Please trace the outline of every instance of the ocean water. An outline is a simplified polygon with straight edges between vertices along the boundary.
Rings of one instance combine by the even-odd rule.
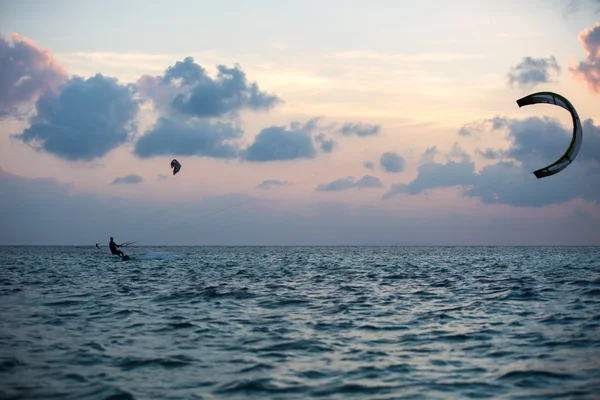
[[[0,399],[453,399],[490,398],[507,399],[600,398],[600,247],[132,247],[125,249],[132,259],[126,262],[93,247],[0,247]]]

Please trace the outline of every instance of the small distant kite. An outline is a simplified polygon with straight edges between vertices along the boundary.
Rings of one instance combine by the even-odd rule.
[[[550,165],[535,171],[534,174],[538,179],[556,174],[566,168],[576,157],[580,148],[582,141],[582,129],[580,119],[574,107],[567,99],[562,96],[552,92],[537,92],[524,97],[516,101],[519,107],[541,103],[553,104],[569,111],[572,117],[573,125],[573,136],[568,148],[562,156],[556,161]]]
[[[181,164],[175,159],[173,159],[170,165],[172,169],[173,167],[173,175],[177,174],[180,170],[181,168]]]

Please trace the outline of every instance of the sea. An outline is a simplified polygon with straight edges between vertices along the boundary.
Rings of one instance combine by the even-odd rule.
[[[126,262],[110,254],[106,247],[0,247],[0,399],[507,399],[600,399],[600,247],[128,247],[123,250],[132,258]]]

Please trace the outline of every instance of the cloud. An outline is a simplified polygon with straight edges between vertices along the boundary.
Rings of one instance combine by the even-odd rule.
[[[316,151],[311,136],[308,132],[301,130],[290,130],[282,126],[275,126],[264,128],[256,137],[253,143],[246,149],[244,158],[249,161],[258,162],[291,160],[305,158],[309,159],[315,157]]]
[[[565,15],[573,14],[579,11],[583,2],[585,8],[588,13],[590,11],[594,13],[600,13],[600,0],[570,0],[565,11]]]
[[[291,185],[291,182],[287,181],[275,180],[265,180],[256,187],[258,188],[266,190],[270,189],[274,187],[286,186]]]
[[[303,124],[298,121],[293,121],[290,123],[290,127],[295,130],[303,130],[308,132],[312,132],[316,130],[325,128],[327,127],[319,127],[318,124],[322,117],[314,117]]]
[[[474,163],[465,158],[459,162],[450,161],[445,164],[428,161],[419,167],[417,177],[407,184],[394,184],[382,198],[387,198],[400,194],[415,195],[430,189],[460,186],[467,197],[476,197],[486,204],[502,204],[516,206],[542,207],[553,204],[561,204],[577,198],[596,202],[600,202],[600,128],[589,119],[584,122],[583,127],[585,139],[577,157],[566,169],[555,175],[538,180],[533,176],[532,172],[552,163],[562,155],[569,144],[572,134],[571,130],[563,128],[556,119],[532,117],[525,119],[503,119],[510,145],[507,150],[489,150],[488,159],[503,158],[497,163],[483,167],[480,172],[476,172]]]
[[[110,185],[125,184],[129,185],[134,184],[138,184],[142,182],[143,182],[143,178],[137,175],[131,174],[125,176],[116,178]]]
[[[480,120],[463,125],[458,131],[458,135],[465,137],[471,136],[471,135],[483,132],[490,129],[494,131],[502,129],[506,126],[507,120],[504,118],[497,116],[492,118]]]
[[[572,128],[565,129],[558,120],[546,117],[533,117],[524,119],[507,119],[508,137],[512,145],[504,153],[505,157],[512,158],[522,164],[524,168],[532,170],[540,168],[555,161],[564,153],[572,138]],[[600,163],[600,128],[594,124],[593,120],[587,118],[582,125],[584,140],[576,158],[569,168],[576,164],[587,163]]]
[[[193,57],[186,57],[183,61],[179,61],[169,67],[161,77],[144,76],[139,80],[137,85],[140,93],[154,100],[159,109],[170,108],[186,115],[202,118],[219,117],[245,109],[257,111],[264,111],[269,110],[282,102],[280,98],[260,90],[256,82],[249,83],[245,74],[238,65],[232,68],[221,65],[217,66],[218,74],[216,79],[211,78],[203,67],[194,62]]]
[[[475,183],[476,177],[474,173],[475,165],[471,162],[466,161],[456,162],[450,161],[445,164],[430,162],[423,164],[418,168],[418,176],[408,184],[394,184],[388,192],[383,195],[383,200],[398,194],[407,194],[416,195],[426,190],[445,187],[451,187],[459,185],[467,185]]]
[[[138,110],[138,102],[132,98],[132,94],[129,88],[121,85],[113,78],[106,78],[99,74],[88,79],[74,77],[61,87],[59,93],[47,92],[40,96],[36,103],[37,114],[29,119],[31,125],[20,134],[12,136],[26,143],[32,143],[35,150],[47,152],[67,161],[83,160],[88,161],[102,157],[115,148],[129,140],[131,132],[135,131],[134,119]]]
[[[590,90],[596,93],[600,93],[600,23],[596,22],[594,26],[591,28],[586,29],[580,33],[579,38],[588,56],[585,60],[580,62],[576,67],[571,67],[570,70],[576,78],[587,84]]]
[[[405,162],[403,158],[399,155],[395,153],[391,152],[386,152],[381,156],[380,160],[380,164],[386,172],[391,173],[397,173],[403,171],[405,167]]]
[[[341,126],[337,131],[339,133],[345,136],[349,136],[354,135],[361,137],[376,135],[380,132],[380,125],[363,124],[359,122],[360,123],[346,123]]]
[[[303,124],[296,121],[290,122],[290,127],[280,126],[273,126],[262,129],[256,137],[251,145],[242,150],[237,142],[243,135],[243,131],[234,127],[230,122],[210,122],[194,118],[187,118],[181,119],[161,117],[154,126],[139,139],[135,145],[134,154],[141,158],[166,155],[177,156],[200,156],[216,158],[238,158],[253,162],[281,161],[299,159],[310,159],[315,157],[319,150],[325,153],[333,152],[336,143],[321,133],[313,136],[311,132],[317,129],[316,122],[318,118],[314,118]]]
[[[363,164],[364,168],[371,170],[374,170],[375,166],[375,164],[373,162],[369,161],[365,161]]]
[[[432,162],[439,153],[439,152],[435,146],[426,149],[421,158],[422,162]]]
[[[19,110],[22,106],[31,107],[40,94],[46,91],[56,89],[67,80],[67,72],[49,52],[36,46],[33,41],[12,32],[9,36],[10,41],[5,39],[0,34],[0,117],[11,115],[19,116],[23,113]]]
[[[504,151],[500,150],[495,150],[491,148],[487,148],[485,151],[477,150],[475,151],[484,158],[489,160],[493,160],[502,158],[504,155]]]
[[[335,144],[334,140],[327,140],[326,136],[322,133],[319,134],[315,136],[315,140],[319,143],[321,150],[325,153],[330,153],[334,150]]]
[[[307,124],[303,125],[296,122],[292,122],[289,128],[284,126],[273,126],[262,129],[255,138],[253,143],[244,151],[242,156],[245,160],[253,162],[285,161],[299,159],[311,159],[316,157],[317,152],[314,141],[316,141],[324,152],[330,152],[333,148],[333,141],[327,141],[322,133],[313,138],[311,131],[315,129],[314,120],[310,120]]]
[[[595,208],[583,205],[581,210],[565,216],[537,213],[514,213],[498,215],[477,210],[471,213],[454,214],[454,210],[431,210],[431,214],[396,209],[391,212],[380,205],[360,205],[331,202],[305,203],[299,208],[284,207],[281,200],[257,199],[251,210],[239,207],[235,213],[214,213],[226,206],[238,204],[249,197],[240,195],[205,196],[201,199],[174,198],[162,203],[140,203],[129,200],[114,198],[105,199],[69,191],[68,187],[53,179],[30,179],[5,173],[0,168],[0,192],[3,196],[0,211],[0,245],[85,245],[92,249],[96,241],[107,245],[109,236],[114,236],[119,241],[136,240],[142,245],[414,245],[600,245],[600,224],[589,216]],[[443,212],[446,218],[438,217]]]
[[[508,75],[508,83],[511,87],[516,84],[518,87],[525,88],[531,88],[541,83],[550,83],[550,71],[553,70],[557,73],[561,72],[554,56],[551,56],[547,58],[540,58],[524,57],[522,61],[516,66],[512,67]]]
[[[144,158],[159,156],[200,156],[216,158],[236,158],[239,154],[238,145],[229,141],[241,138],[243,134],[242,130],[235,128],[232,124],[223,122],[210,122],[194,119],[182,121],[161,117],[151,129],[139,138],[134,147],[134,153],[137,157]]]
[[[168,179],[168,175],[160,174],[159,174],[157,178],[159,182],[160,181],[164,181]]]
[[[316,191],[338,191],[345,190],[353,188],[361,189],[370,188],[379,188],[383,187],[383,185],[379,178],[369,175],[365,175],[359,180],[355,182],[354,177],[350,176],[343,178],[338,179],[331,182],[327,184],[322,184],[317,186]]]
[[[457,158],[462,161],[470,161],[470,156],[462,149],[458,143],[459,142],[455,142],[451,148],[449,153],[447,157],[449,161],[450,160]],[[429,156],[430,154],[426,152],[423,156]]]

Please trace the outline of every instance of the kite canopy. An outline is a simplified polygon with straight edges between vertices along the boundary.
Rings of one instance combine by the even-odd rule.
[[[170,165],[172,169],[173,167],[173,175],[177,174],[180,170],[181,168],[181,164],[175,159],[173,159]]]
[[[556,174],[566,168],[576,157],[580,148],[582,141],[582,129],[580,119],[574,107],[567,99],[562,96],[552,92],[539,92],[528,95],[516,101],[519,107],[535,104],[543,103],[552,104],[563,108],[569,111],[572,117],[573,125],[573,134],[572,139],[566,151],[558,160],[551,164],[533,172],[538,179]]]

